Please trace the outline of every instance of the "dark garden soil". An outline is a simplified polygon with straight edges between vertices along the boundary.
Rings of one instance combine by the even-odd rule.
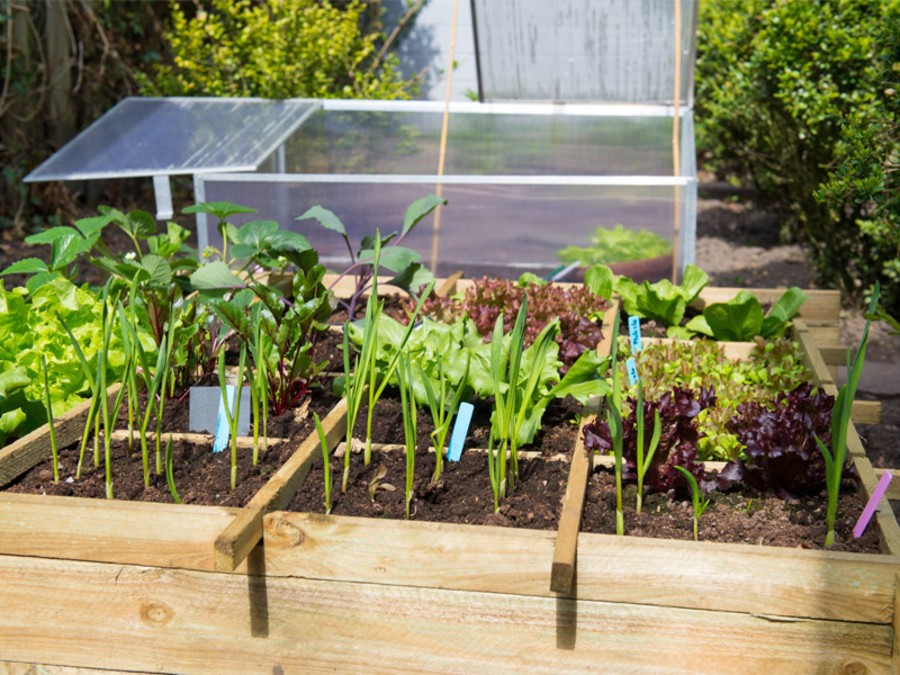
[[[822,549],[826,533],[825,520],[825,493],[787,500],[775,495],[747,490],[739,493],[711,493],[709,506],[699,519],[698,540],[795,548]],[[659,494],[645,495],[641,514],[635,512],[636,486],[630,485],[623,490],[624,529],[627,536],[689,540],[693,538],[693,507],[689,495]],[[615,482],[613,472],[601,469],[590,476],[581,531],[615,535]],[[835,544],[828,550],[879,553],[879,540],[876,526],[872,522],[860,540],[853,539],[852,530],[865,504],[850,486],[846,486],[839,499],[836,527]]]
[[[543,427],[533,443],[521,449],[541,456],[520,460],[520,479],[495,514],[485,449],[489,430],[490,406],[478,401],[460,462],[444,462],[442,476],[437,483],[432,482],[437,456],[428,450],[433,425],[429,417],[421,410],[417,419],[418,438],[415,462],[414,494],[410,517],[422,521],[500,525],[538,529],[555,529],[569,471],[569,461],[577,432],[576,418],[578,404],[571,400],[552,403],[545,414]],[[332,514],[403,519],[405,515],[405,453],[401,448],[382,452],[374,451],[371,463],[365,466],[361,451],[351,455],[351,470],[346,495],[339,491],[344,459],[338,457],[331,460],[334,484]],[[403,441],[401,408],[396,398],[384,397],[376,405],[372,433],[373,444],[397,444]],[[289,506],[288,510],[324,512],[324,478],[322,460],[317,460],[304,485]],[[364,407],[355,426],[357,436],[364,435],[367,413]],[[373,501],[370,491],[375,476],[376,488]]]
[[[287,439],[266,449],[260,448],[258,464],[253,466],[251,447],[237,448],[237,482],[234,491],[230,487],[231,465],[230,447],[219,453],[212,453],[212,436],[205,436],[202,443],[176,439],[172,444],[174,481],[182,503],[230,506],[244,506],[271,476],[297,449],[302,440],[315,431],[310,413],[315,411],[323,418],[338,400],[324,392],[310,399],[309,414],[298,415],[296,410],[290,410],[269,422],[270,437]],[[97,498],[106,498],[102,440],[100,442],[100,467],[93,466],[93,444],[89,442],[80,478],[75,479],[80,443],[60,450],[60,482],[54,484],[51,460],[46,461],[34,467],[5,489],[11,492]],[[113,441],[111,455],[114,498],[136,501],[174,502],[164,474],[157,475],[155,469],[155,444],[149,441],[151,485],[145,488],[140,442],[136,436],[133,448],[129,449],[127,441]],[[186,398],[180,405],[171,405],[162,428],[174,432],[186,431],[188,407]],[[165,441],[160,445],[165,454]]]

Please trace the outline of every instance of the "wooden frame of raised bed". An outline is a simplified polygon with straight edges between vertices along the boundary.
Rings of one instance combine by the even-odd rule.
[[[65,549],[84,512],[63,514],[47,501],[47,510],[22,523],[23,514],[0,509],[0,660],[14,673],[24,664],[160,673],[287,673],[326,670],[466,672],[516,668],[533,672],[610,671],[785,673],[820,672],[897,672],[900,646],[896,607],[898,592],[897,524],[881,504],[877,521],[888,555],[866,555],[592,535],[578,536],[578,561],[568,593],[549,589],[556,532],[366,519],[280,512],[263,515],[264,541],[235,572],[214,572],[208,536],[235,518],[231,510],[192,508],[190,523],[158,513],[154,521],[141,509],[120,511],[111,544],[100,538]],[[93,499],[91,508],[102,511],[108,503]],[[866,461],[856,450],[854,460],[865,469]],[[16,544],[34,526],[40,530]]]

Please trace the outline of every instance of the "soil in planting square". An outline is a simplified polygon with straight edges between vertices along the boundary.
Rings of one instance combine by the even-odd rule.
[[[296,450],[302,440],[315,431],[311,415],[298,416],[296,410],[290,410],[269,422],[269,436],[288,439],[265,450],[260,448],[258,464],[253,465],[251,447],[239,447],[237,453],[237,482],[234,490],[230,487],[231,465],[230,447],[219,453],[212,453],[212,436],[202,443],[174,440],[172,445],[174,482],[182,503],[243,507]],[[52,462],[48,460],[34,467],[5,489],[11,492],[101,498],[106,498],[102,438],[100,445],[100,467],[95,467],[93,459],[93,443],[89,441],[80,478],[75,478],[79,455],[80,443],[61,449],[59,455],[60,483],[53,483]],[[113,441],[111,454],[114,498],[137,501],[174,502],[164,473],[156,474],[155,444],[149,441],[150,486],[145,488],[140,442],[138,436],[130,449],[127,441]],[[309,409],[324,417],[338,401],[334,396],[323,394],[310,399]],[[172,423],[173,427],[163,427],[176,431],[178,418],[187,415],[178,409],[188,407],[186,398],[182,405],[174,405],[166,424]],[[165,453],[165,435],[161,451]]]
[[[710,506],[699,519],[699,540],[822,550],[826,533],[825,517],[826,505],[825,493],[785,500],[776,495],[747,490],[741,493],[710,493]],[[628,484],[623,491],[624,535],[654,538],[693,539],[693,508],[689,495],[661,494],[645,495],[642,513],[635,512],[636,487]],[[835,543],[829,550],[874,553],[880,553],[877,527],[873,519],[863,536],[857,540],[853,538],[852,530],[865,505],[851,486],[845,485],[838,502]],[[602,470],[592,473],[589,482],[581,531],[615,535],[615,480],[611,470]]]
[[[436,483],[432,481],[436,460],[435,452],[429,452],[431,421],[420,411],[415,466],[415,478],[409,518],[423,521],[494,525],[555,530],[569,471],[569,462],[577,431],[573,419],[578,407],[574,401],[552,403],[545,415],[543,428],[533,444],[521,450],[539,454],[531,459],[521,459],[519,480],[495,513],[487,463],[486,444],[489,427],[490,405],[478,404],[461,462],[444,462],[442,477]],[[360,452],[353,452],[347,493],[340,492],[343,458],[332,457],[331,464],[334,484],[332,514],[403,519],[405,515],[406,464],[404,450],[373,451],[372,462],[367,467]],[[383,397],[376,405],[372,437],[374,443],[398,443],[403,438],[401,413],[398,400]],[[324,480],[322,459],[318,458],[304,484],[289,506],[288,510],[324,513]],[[364,435],[366,414],[363,409],[356,427],[357,436]]]

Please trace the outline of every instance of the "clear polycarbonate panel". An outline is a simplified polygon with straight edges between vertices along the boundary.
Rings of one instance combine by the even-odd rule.
[[[688,107],[692,106],[693,70],[697,0],[568,0],[564,3],[544,0],[473,0],[477,61],[482,99],[487,101],[514,100],[673,103]],[[676,46],[682,66],[676,74]]]
[[[634,115],[554,114],[552,105],[535,108],[540,112],[527,114],[505,108],[455,106],[449,113],[444,175],[577,175],[586,176],[641,175],[660,176],[673,174],[672,117],[659,114],[666,109],[636,109]],[[285,172],[302,174],[418,174],[431,175],[438,174],[443,107],[391,108],[383,111],[326,109],[314,112],[285,144]]]
[[[690,192],[697,189],[693,178],[660,180],[658,185],[576,184],[480,180],[457,179],[441,187],[449,205],[442,210],[437,231],[434,215],[427,217],[403,241],[421,254],[424,262],[442,276],[461,269],[469,276],[488,273],[513,278],[526,271],[545,275],[561,266],[559,251],[569,245],[589,246],[594,229],[622,224],[631,230],[648,230],[673,243],[676,221],[684,220]],[[355,245],[378,228],[383,234],[399,230],[407,206],[416,199],[435,190],[435,184],[413,178],[376,176],[341,182],[339,176],[316,182],[313,177],[221,174],[202,177],[204,196],[208,201],[226,200],[254,207],[258,212],[235,222],[258,218],[271,219],[306,236],[328,266],[337,270],[350,261],[341,236],[310,221],[297,222],[296,218],[314,204],[333,210],[343,221]],[[645,260],[644,270],[629,271],[632,275],[660,278],[672,274],[672,256],[668,255]],[[217,242],[215,227],[207,227],[201,241]]]
[[[275,101],[256,99],[170,98],[132,98],[123,100],[30,174],[25,181],[76,180],[187,174],[215,171],[255,171],[266,161],[303,121],[304,116],[320,106],[319,102],[302,100]]]

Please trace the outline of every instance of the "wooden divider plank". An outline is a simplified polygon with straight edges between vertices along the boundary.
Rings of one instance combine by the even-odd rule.
[[[581,523],[588,479],[592,468],[592,462],[583,444],[583,431],[585,426],[595,420],[595,416],[585,414],[580,423],[571,461],[567,484],[562,504],[552,562],[550,588],[555,593],[569,593],[573,584],[577,554],[577,544]],[[607,357],[612,353],[613,340],[618,338],[610,331],[620,310],[619,299],[614,299],[603,315],[602,326],[606,329],[600,342],[597,347],[597,353],[602,357]],[[599,406],[599,401],[595,401],[592,407],[596,410]]]
[[[217,537],[214,547],[215,551],[216,569],[220,571],[231,571],[245,558],[263,536],[263,516],[268,512],[284,508],[291,500],[310,469],[313,460],[321,450],[318,436],[314,431],[304,440],[292,455],[241,511],[240,515]],[[346,399],[342,399],[322,421],[329,447],[334,447],[346,432]]]
[[[552,562],[550,581],[550,591],[569,594],[573,583],[576,561],[578,536],[580,530],[587,484],[592,465],[583,444],[583,430],[585,425],[595,420],[594,416],[584,416],[582,420],[571,461],[566,489],[562,504]]]
[[[792,333],[793,339],[800,343],[801,349],[801,357],[804,363],[814,375],[818,382],[823,385],[830,384],[834,384],[834,380],[829,369],[818,350],[814,339],[805,322],[799,319],[795,319],[793,324]]]
[[[892,479],[888,486],[885,497],[890,500],[900,500],[900,469],[890,468],[874,468],[876,478],[880,480],[883,474],[889,472],[892,474]]]
[[[875,519],[879,526],[879,531],[884,549],[888,553],[895,556],[900,556],[900,529],[889,502],[887,496],[883,496],[879,503],[875,513]],[[867,501],[873,493],[878,481],[875,471],[867,457],[858,455],[851,455],[851,459],[859,477],[864,497]],[[856,437],[855,429],[851,421],[848,431],[848,437],[852,436]]]

